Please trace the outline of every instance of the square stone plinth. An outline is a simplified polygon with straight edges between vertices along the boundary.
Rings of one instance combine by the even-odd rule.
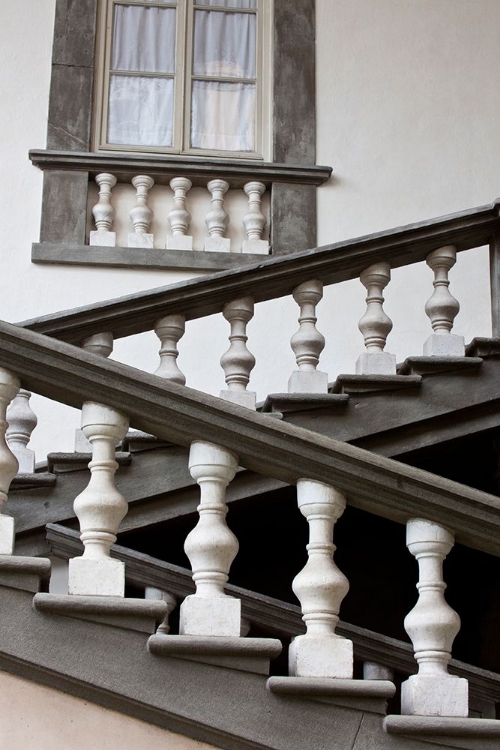
[[[186,235],[167,235],[166,248],[168,250],[184,250],[189,251],[193,250],[193,237]]]
[[[116,232],[108,232],[90,231],[89,243],[91,246],[95,246],[112,247],[116,246]]]
[[[68,593],[72,595],[107,596],[125,597],[125,566],[123,562],[109,558],[105,558],[97,560],[78,557],[69,560]]]
[[[356,363],[355,374],[396,375],[396,356],[387,352],[374,352],[372,353],[366,352],[361,354]]]
[[[424,356],[432,356],[441,357],[446,356],[461,357],[465,356],[465,348],[464,337],[453,334],[431,334],[424,344],[423,351]]]
[[[14,518],[6,515],[0,515],[0,554],[9,555],[13,555],[14,550],[15,530],[15,525]]]
[[[289,650],[289,676],[308,677],[343,678],[349,679],[353,678],[353,646],[352,641],[335,635],[315,636],[302,635],[296,637],[291,643]]]
[[[309,393],[326,394],[328,391],[328,377],[327,373],[316,371],[311,372],[297,371],[293,371],[288,382],[288,393]]]
[[[189,595],[180,606],[180,613],[179,634],[184,635],[217,636],[241,636],[241,600],[228,596],[214,597],[202,597],[195,595]]]
[[[147,233],[139,233],[133,232],[128,234],[128,247],[132,248],[136,248],[153,249],[153,234]]]
[[[259,254],[268,255],[269,253],[270,247],[268,242],[264,240],[244,240],[242,246],[242,254]]]
[[[208,237],[205,239],[204,250],[208,252],[223,252],[228,253],[231,251],[230,244],[230,239],[221,237]]]
[[[255,410],[256,408],[256,393],[248,391],[241,391],[221,390],[219,396],[220,398],[245,407]]]
[[[409,715],[456,717],[467,717],[469,712],[468,699],[468,683],[466,679],[450,675],[430,675],[412,675],[401,685],[401,713]]]

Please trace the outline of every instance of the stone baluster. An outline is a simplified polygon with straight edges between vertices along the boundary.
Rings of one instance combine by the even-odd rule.
[[[32,393],[22,388],[7,409],[7,420],[9,425],[6,433],[7,441],[9,447],[16,457],[19,465],[18,473],[23,474],[35,473],[35,452],[27,447],[33,431],[37,424],[38,420],[29,403]]]
[[[224,586],[228,579],[229,570],[238,550],[238,541],[226,524],[227,506],[225,502],[226,487],[235,475],[238,464],[238,457],[224,448],[206,442],[196,441],[191,444],[189,459],[189,468],[191,475],[200,486],[199,522],[186,538],[184,549],[193,569],[193,579],[196,585],[196,593],[187,597],[181,605],[179,634],[194,635],[241,636],[241,600],[224,594]]]
[[[394,670],[388,667],[372,662],[365,661],[363,664],[363,680],[383,680],[394,681]]]
[[[76,595],[89,595],[124,596],[125,582],[125,572],[124,563],[110,558],[110,547],[116,540],[117,530],[128,509],[127,503],[115,486],[114,477],[118,465],[115,459],[115,445],[126,436],[129,424],[127,417],[112,408],[92,402],[84,402],[82,409],[82,430],[92,447],[92,459],[89,464],[91,474],[89,484],[74,501],[74,511],[80,522],[81,539],[85,547],[83,556],[71,559],[69,565],[69,593]]]
[[[109,357],[113,350],[113,336],[112,332],[102,332],[93,335],[84,340],[81,345],[83,350],[105,358]],[[90,453],[92,450],[91,446],[83,432],[79,427],[75,432],[75,451],[81,453]]]
[[[349,589],[348,580],[335,564],[333,554],[336,548],[332,542],[334,525],[345,509],[345,496],[333,487],[315,481],[302,479],[297,482],[297,496],[299,508],[308,521],[310,529],[310,540],[307,546],[308,560],[305,566],[293,581],[292,588],[300,602],[307,633],[294,638],[289,649],[289,675],[308,677],[322,677],[353,678],[353,643],[335,633],[340,605]]]
[[[186,384],[186,378],[179,368],[177,362],[178,353],[177,343],[184,334],[185,330],[185,317],[182,315],[171,315],[163,317],[157,321],[154,330],[161,343],[161,347],[159,351],[160,360],[160,364],[155,373],[159,377],[176,382],[182,385]]]
[[[390,267],[388,263],[381,262],[372,265],[363,271],[360,276],[361,282],[367,290],[367,310],[360,320],[358,326],[364,338],[366,350],[358,359],[356,365],[356,374],[392,375],[396,374],[396,360],[394,355],[384,351],[387,337],[393,326],[392,322],[383,309],[383,291],[390,280]]]
[[[426,262],[434,273],[434,292],[425,305],[425,311],[431,322],[433,332],[424,344],[423,352],[425,356],[465,356],[464,337],[451,333],[454,320],[460,309],[459,303],[449,291],[449,272],[456,262],[456,248],[452,246],[446,246],[431,252],[427,257]]]
[[[212,196],[211,203],[211,208],[206,217],[206,225],[210,236],[206,238],[204,247],[205,251],[218,252],[230,252],[230,239],[224,236],[226,232],[229,222],[229,216],[224,208],[224,195],[229,188],[229,183],[221,179],[215,179],[208,182],[207,187]]]
[[[96,176],[95,181],[99,187],[99,192],[98,203],[93,207],[92,212],[97,230],[90,232],[90,245],[97,246],[116,246],[116,233],[110,230],[115,216],[115,210],[111,204],[111,190],[116,184],[117,180],[112,174],[106,173],[101,173]]]
[[[229,348],[221,357],[220,364],[225,373],[225,380],[228,387],[220,392],[220,397],[233,402],[252,409],[256,409],[256,394],[246,390],[249,380],[251,371],[255,365],[255,359],[246,346],[247,339],[246,328],[254,313],[254,300],[250,297],[245,297],[226,304],[223,310],[224,318],[230,323]]]
[[[0,554],[12,555],[14,551],[14,541],[15,537],[14,518],[3,513],[8,497],[8,493],[11,481],[16,476],[18,469],[18,463],[17,459],[9,447],[6,440],[6,432],[8,425],[6,419],[7,407],[17,394],[20,387],[19,379],[10,371],[0,368]]]
[[[269,243],[261,238],[266,224],[266,219],[261,208],[262,196],[266,189],[262,182],[254,181],[244,184],[244,190],[248,198],[248,211],[243,220],[243,225],[247,235],[247,240],[244,241],[242,247],[242,253],[269,254]]]
[[[172,235],[167,236],[166,248],[176,250],[187,250],[189,251],[193,249],[193,237],[186,234],[191,220],[191,215],[187,209],[186,205],[187,201],[187,192],[192,188],[192,183],[187,177],[176,177],[171,180],[169,184],[174,194],[174,207],[168,214],[168,218],[172,231]]]
[[[301,284],[293,291],[293,296],[300,308],[299,321],[299,330],[291,337],[291,347],[295,355],[298,367],[297,371],[292,372],[288,385],[288,393],[327,393],[328,387],[328,374],[317,370],[320,355],[325,345],[325,340],[322,334],[316,329],[316,307],[323,297],[323,284],[317,280],[312,280]]]
[[[403,714],[435,716],[468,716],[468,683],[466,679],[450,675],[448,669],[453,641],[460,628],[460,618],[445,600],[444,593],[446,586],[443,580],[443,561],[452,548],[454,541],[453,534],[445,528],[435,523],[420,519],[411,519],[407,525],[407,546],[412,555],[416,557],[419,567],[419,581],[417,585],[419,596],[417,603],[405,619],[405,629],[413,644],[416,659],[419,667],[418,674],[410,676],[402,685],[401,710]]]
[[[149,227],[153,217],[153,211],[148,204],[148,192],[154,186],[154,181],[151,177],[144,175],[138,175],[133,177],[132,184],[136,189],[136,204],[129,213],[130,218],[132,222],[134,231],[128,234],[128,247],[148,248],[149,249],[153,248],[153,234],[148,233]]]
[[[157,633],[167,634],[170,632],[169,619],[170,614],[175,608],[177,604],[176,598],[171,594],[154,587],[147,586],[145,589],[145,599],[148,600],[164,601],[167,606],[167,612],[164,619],[157,628]]]

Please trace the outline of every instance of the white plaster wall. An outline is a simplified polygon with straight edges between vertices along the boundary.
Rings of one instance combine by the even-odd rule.
[[[92,703],[0,671],[0,689],[2,696],[0,707],[0,750],[68,750],[73,747],[82,750],[165,750],[212,750],[213,746],[146,723],[117,712],[105,709]]]
[[[335,178],[317,192],[319,243],[326,243],[490,202],[500,192],[497,182],[500,142],[497,135],[500,118],[500,48],[495,37],[500,21],[500,2],[492,0],[317,0],[317,80],[318,163],[333,165]],[[28,149],[45,147],[54,6],[54,0],[3,0],[0,6],[1,111],[2,153],[0,260],[5,270],[0,279],[0,318],[14,322],[38,315],[122,295],[187,278],[188,273],[35,265],[30,262],[31,243],[39,238],[42,175],[27,159]],[[249,326],[249,346],[258,359],[250,385],[262,400],[268,392],[284,391],[294,363],[288,340],[297,326],[294,300],[285,300],[257,306],[256,316]],[[363,345],[356,325],[364,310],[364,288],[356,281],[331,288],[318,309],[319,328],[328,338],[320,366],[333,379],[340,372],[351,372]],[[409,354],[419,354],[430,329],[422,308],[431,291],[432,274],[425,266],[396,270],[386,293],[386,310],[396,323],[387,346],[400,360]],[[188,324],[179,360],[191,386],[216,393],[225,385],[218,361],[227,346],[228,325],[220,316]],[[455,330],[467,337],[490,334],[486,254],[484,250],[463,253],[451,275],[452,289],[463,305]],[[70,450],[79,413],[50,405],[37,397],[32,402],[40,420],[32,441],[40,460],[48,450]],[[114,357],[147,371],[156,369],[158,343],[153,333],[116,343]]]

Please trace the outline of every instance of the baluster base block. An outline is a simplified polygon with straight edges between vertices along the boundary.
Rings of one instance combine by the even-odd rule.
[[[186,235],[168,235],[166,242],[166,250],[184,250],[189,251],[193,250],[193,237]]]
[[[289,649],[289,676],[341,678],[352,679],[353,675],[353,642],[347,639],[336,635],[322,635],[318,636],[302,635],[294,638]]]
[[[256,392],[242,391],[221,390],[219,396],[220,398],[245,407],[254,410],[256,409]]]
[[[469,713],[468,698],[468,683],[466,679],[450,675],[437,675],[428,674],[424,675],[412,675],[401,685],[401,713],[406,715],[467,717]]]
[[[453,334],[431,334],[424,344],[423,349],[424,356],[435,356],[439,357],[446,356],[461,357],[465,356],[465,346],[464,337]]]
[[[18,470],[18,474],[29,474],[35,472],[35,452],[27,448],[17,449],[15,453],[19,466]]]
[[[153,249],[153,240],[154,236],[150,233],[139,233],[133,232],[128,234],[128,239],[127,243],[128,247],[134,248],[138,248]]]
[[[357,360],[355,370],[356,374],[392,375],[396,375],[396,359],[395,355],[387,352],[363,352]]]
[[[0,515],[0,554],[5,555],[14,555],[15,530],[15,522],[13,517],[4,515]]]
[[[78,557],[69,560],[69,570],[68,591],[69,595],[101,596],[108,596],[125,597],[125,566],[123,562],[109,558],[105,558],[96,560],[82,557]]]
[[[231,252],[230,242],[230,238],[216,237],[205,237],[204,251],[209,252]]]
[[[90,232],[89,241],[90,246],[115,247],[116,245],[116,232],[100,232],[96,230]]]
[[[195,595],[190,595],[181,603],[180,611],[179,634],[184,635],[217,636],[241,636],[241,600],[227,596],[202,597]]]
[[[268,255],[269,253],[270,247],[268,242],[264,240],[244,240],[242,244],[242,254],[259,254]]]
[[[328,391],[328,374],[320,371],[306,372],[305,371],[293,371],[288,382],[288,393],[321,394],[326,394]]]

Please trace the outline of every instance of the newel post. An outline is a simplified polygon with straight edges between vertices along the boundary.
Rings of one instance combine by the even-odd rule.
[[[410,676],[402,685],[401,708],[403,714],[468,717],[468,683],[466,679],[448,674],[448,663],[451,657],[452,644],[460,628],[460,617],[447,603],[444,596],[446,585],[443,579],[443,561],[454,545],[454,538],[451,532],[438,524],[421,519],[411,519],[407,525],[407,546],[412,555],[417,559],[419,567],[419,581],[417,585],[419,598],[415,606],[405,619],[405,629],[413,644],[416,660],[419,666],[418,674]]]
[[[296,676],[349,678],[353,677],[353,645],[351,641],[336,634],[340,605],[349,589],[348,580],[335,564],[333,554],[336,548],[333,542],[333,526],[345,509],[345,497],[341,492],[330,486],[313,480],[302,479],[297,482],[297,498],[299,507],[309,524],[310,532],[307,563],[293,581],[292,588],[300,602],[307,633],[294,638],[289,649],[289,673]]]
[[[190,561],[196,586],[196,593],[187,597],[181,605],[179,632],[184,635],[225,636],[241,636],[241,601],[224,593],[224,586],[228,579],[230,567],[238,551],[238,540],[226,524],[227,506],[225,502],[226,487],[235,475],[238,464],[238,457],[226,449],[210,443],[197,441],[192,443],[189,458],[189,471],[200,487],[199,520],[197,526],[187,536],[184,547],[187,556]]]

